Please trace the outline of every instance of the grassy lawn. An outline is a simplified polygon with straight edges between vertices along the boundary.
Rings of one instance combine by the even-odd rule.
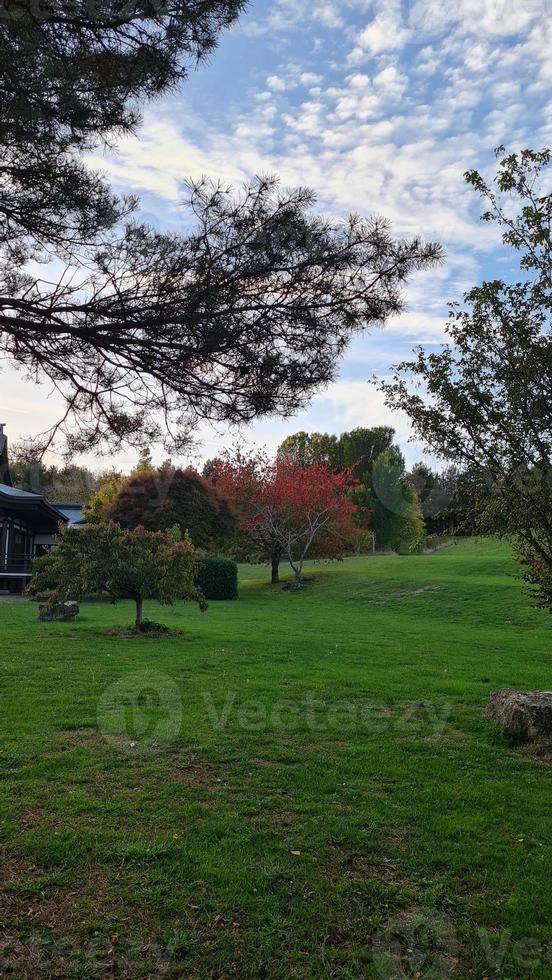
[[[149,604],[145,613],[184,633],[165,639],[108,634],[111,626],[132,621],[131,604],[85,606],[77,623],[40,624],[33,604],[0,604],[2,901],[0,907],[0,975],[22,977],[339,977],[552,977],[552,836],[550,756],[511,744],[482,717],[489,691],[501,687],[551,688],[552,632],[549,615],[531,608],[503,545],[470,541],[430,556],[356,559],[308,571],[317,577],[300,595],[268,587],[268,568],[242,568],[241,599],[233,603],[212,603],[204,616],[192,605],[165,609]]]

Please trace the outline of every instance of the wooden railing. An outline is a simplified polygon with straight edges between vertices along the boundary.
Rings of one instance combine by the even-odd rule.
[[[8,559],[0,558],[0,574],[16,575],[19,574],[30,574],[32,569],[32,563],[33,559],[30,557],[8,557]]]

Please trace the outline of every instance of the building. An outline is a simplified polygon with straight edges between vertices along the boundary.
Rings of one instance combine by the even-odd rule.
[[[60,526],[78,526],[84,522],[82,504],[57,504],[48,502],[44,496],[15,488],[9,468],[7,437],[4,432],[4,426],[0,423],[0,593],[21,593],[31,575],[33,559],[44,553],[47,547],[53,544]]]

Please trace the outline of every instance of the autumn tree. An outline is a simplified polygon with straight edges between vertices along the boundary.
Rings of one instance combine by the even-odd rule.
[[[143,624],[143,602],[147,599],[156,599],[164,604],[173,604],[176,599],[189,599],[197,602],[202,609],[206,607],[205,600],[194,584],[196,565],[196,553],[191,541],[174,529],[167,533],[146,531],[142,526],[131,531],[123,529],[113,523],[86,526],[78,529],[65,528],[61,530],[55,548],[46,555],[36,560],[28,590],[33,595],[50,592],[49,605],[99,594],[106,593],[114,603],[119,599],[131,599],[135,604],[135,627],[139,631]]]
[[[286,559],[293,570],[295,585],[300,586],[305,559],[314,551],[317,557],[336,557],[355,545],[359,533],[354,521],[356,508],[348,493],[354,482],[348,469],[335,474],[328,464],[315,464],[305,467],[301,463],[286,457],[278,457],[271,463],[264,454],[237,452],[233,457],[231,452],[210,464],[212,479],[235,499],[241,500],[241,523],[253,541],[261,544],[270,556],[272,567],[272,583],[279,581],[278,570],[281,559]]]
[[[505,156],[503,146],[496,151],[501,162],[493,184],[488,184],[476,170],[466,173],[467,182],[481,195],[487,207],[481,218],[498,226],[504,244],[519,255],[520,278],[510,283],[500,279],[485,282],[466,293],[463,304],[451,305],[447,344],[437,351],[415,350],[413,359],[398,365],[393,380],[382,384],[389,406],[406,411],[417,433],[439,457],[471,471],[481,505],[480,528],[511,537],[540,603],[552,610],[552,467],[552,342],[550,324],[552,305],[552,195],[549,191],[551,152],[526,150]]]
[[[109,511],[114,502],[119,491],[125,480],[125,477],[121,471],[110,469],[98,475],[96,489],[92,495],[85,510],[85,521],[96,524],[107,520]]]
[[[354,523],[355,505],[348,494],[353,482],[350,470],[334,473],[328,464],[315,464],[305,467],[286,459],[277,459],[271,468],[268,479],[261,489],[257,511],[250,519],[249,526],[252,532],[270,536],[278,542],[294,573],[294,587],[301,587],[304,562],[316,546],[317,556],[337,557],[353,545],[357,535],[357,529]]]
[[[365,532],[370,528],[377,547],[385,549],[413,548],[420,542],[424,529],[416,489],[409,483],[402,454],[394,442],[395,430],[387,425],[372,428],[360,427],[337,436],[324,433],[312,433],[300,432],[286,438],[279,447],[277,456],[307,466],[317,463],[327,464],[337,473],[348,467],[356,481],[351,494],[356,507],[356,520],[359,528]]]
[[[237,542],[240,557],[245,558],[250,557],[252,548],[260,558],[269,561],[271,568],[271,580],[273,585],[279,582],[279,570],[282,557],[282,549],[278,540],[270,533],[262,534],[258,528],[252,537],[250,521],[257,512],[262,488],[270,478],[271,464],[269,457],[262,451],[238,446],[224,452],[218,457],[208,461],[204,466],[203,475],[216,489],[222,496],[230,501],[234,510],[239,516],[241,535],[241,540]]]
[[[66,402],[59,423],[28,446],[31,453],[58,440],[70,453],[161,438],[181,448],[200,419],[241,423],[270,413],[291,414],[319,387],[334,377],[341,356],[354,334],[402,310],[402,288],[412,272],[440,261],[440,249],[419,239],[394,240],[384,219],[327,220],[315,212],[315,195],[308,189],[281,190],[274,178],[260,178],[235,191],[215,181],[192,182],[185,206],[188,234],[163,233],[139,222],[136,199],[115,197],[103,176],[86,165],[83,155],[139,128],[141,107],[181,83],[192,66],[212,52],[221,31],[234,22],[245,5],[239,0],[117,4],[54,0],[38,5],[29,0],[5,0],[0,31],[0,353],[30,379],[48,382]]]
[[[140,468],[120,484],[112,501],[103,509],[103,518],[115,522],[124,528],[130,529],[142,526],[151,531],[165,531],[177,524],[183,534],[187,531],[195,546],[210,552],[233,549],[234,539],[238,530],[238,520],[230,502],[221,491],[192,469],[181,470],[168,465],[152,470]]]

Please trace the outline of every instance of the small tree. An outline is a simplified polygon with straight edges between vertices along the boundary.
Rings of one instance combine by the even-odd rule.
[[[300,587],[304,563],[315,545],[319,556],[336,557],[353,544],[359,533],[354,521],[356,508],[348,493],[352,485],[351,473],[347,469],[335,474],[327,464],[317,464],[307,467],[288,459],[279,459],[272,465],[260,490],[256,510],[247,523],[252,533],[267,537],[276,542],[293,570],[295,587]]]
[[[393,444],[395,430],[387,425],[369,428],[360,427],[337,436],[324,433],[299,432],[286,438],[278,448],[278,458],[287,459],[306,467],[316,463],[326,463],[336,473],[348,468],[353,476],[355,485],[352,498],[357,507],[356,521],[359,527],[364,529],[364,538],[369,526],[380,548],[414,548],[423,535],[424,528],[416,492],[406,477],[404,459],[398,447]]]
[[[296,584],[300,584],[304,562],[315,546],[317,556],[336,557],[349,547],[354,547],[360,532],[354,521],[356,507],[348,494],[354,484],[349,469],[335,474],[329,465],[320,463],[305,467],[300,459],[278,456],[273,463],[262,453],[247,453],[237,450],[207,464],[210,477],[236,504],[240,512],[242,527],[250,541],[264,550],[272,565],[272,584],[279,582],[279,566],[282,558],[287,559],[294,571]]]
[[[551,330],[552,292],[552,199],[549,169],[552,155],[548,150],[505,155],[503,146],[496,153],[501,158],[494,185],[488,185],[476,170],[466,173],[466,180],[483,198],[487,207],[481,219],[499,225],[505,246],[519,253],[520,278],[511,284],[501,280],[486,281],[466,293],[463,306],[453,304],[450,312],[447,343],[439,352],[416,348],[413,359],[398,365],[393,380],[381,384],[390,407],[407,412],[417,433],[439,457],[468,470],[476,494],[482,529],[512,537],[526,572],[526,578],[536,589],[539,603],[552,610],[552,342]]]
[[[35,562],[33,575],[27,591],[34,595],[51,590],[49,606],[71,599],[78,600],[89,594],[108,593],[113,603],[120,599],[133,599],[136,608],[135,625],[137,630],[141,630],[143,619],[143,603],[145,599],[156,599],[164,604],[173,604],[176,599],[190,599],[197,602],[202,610],[206,608],[205,600],[194,584],[196,561],[195,549],[187,536],[181,539],[177,528],[168,533],[148,532],[142,526],[130,531],[110,523],[85,526],[81,529],[62,529],[56,548]]]

